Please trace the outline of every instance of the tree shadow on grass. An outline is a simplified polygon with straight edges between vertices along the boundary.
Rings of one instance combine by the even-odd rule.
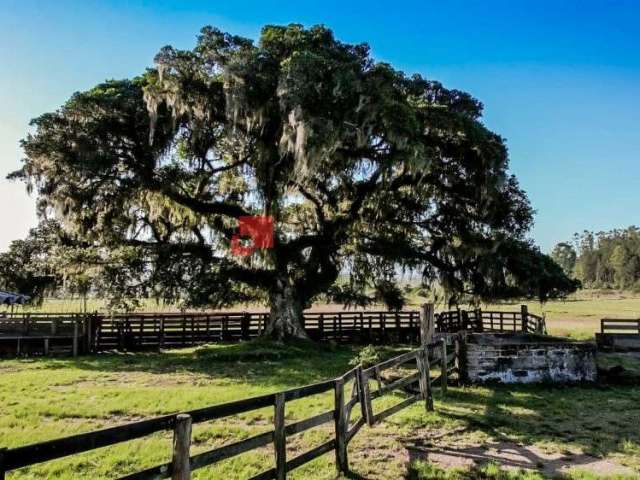
[[[147,373],[153,375],[164,375],[174,373],[191,374],[223,380],[231,380],[258,386],[264,385],[301,386],[342,375],[352,367],[349,363],[362,346],[322,344],[309,342],[297,342],[285,345],[267,341],[258,340],[239,343],[215,344],[183,349],[169,350],[161,352],[149,352],[103,353],[91,356],[82,356],[74,359],[66,358],[53,359],[49,358],[30,359],[24,361],[39,367],[52,370],[74,368],[99,373]]]
[[[640,449],[640,432],[637,428],[640,412],[640,386],[612,387],[593,385],[521,385],[497,386],[490,387],[453,389],[448,397],[436,407],[439,415],[466,426],[468,431],[479,431],[496,441],[494,445],[471,447],[421,445],[408,446],[413,460],[432,458],[458,458],[465,466],[497,462],[513,468],[541,469],[546,476],[560,476],[565,465],[574,468],[614,468],[600,458],[613,454],[625,453],[630,458],[629,449]],[[561,450],[552,456],[540,448],[530,447],[536,444],[554,445]],[[634,467],[640,469],[640,460]]]

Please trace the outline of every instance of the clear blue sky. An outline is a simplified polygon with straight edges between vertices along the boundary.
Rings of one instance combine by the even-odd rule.
[[[40,2],[0,0],[0,202],[1,208],[0,251],[35,224],[34,199],[27,196],[22,185],[6,182],[4,175],[19,166],[20,150],[17,141],[27,133],[29,119],[61,105],[74,91],[86,89],[107,78],[133,77],[149,65],[159,48],[167,44],[185,48],[193,47],[198,30],[207,23],[239,35],[256,38],[262,25],[270,23],[327,24],[343,42],[369,42],[375,57],[409,73],[416,72],[471,93],[485,103],[485,124],[505,137],[511,152],[511,169],[520,179],[538,213],[532,236],[544,250],[584,229],[602,230],[640,223],[640,1],[443,1],[389,2],[357,1],[322,2],[256,1],[72,1]]]

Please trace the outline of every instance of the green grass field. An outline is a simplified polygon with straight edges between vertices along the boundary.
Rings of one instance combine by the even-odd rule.
[[[640,318],[640,296],[628,293],[608,291],[591,291],[587,290],[571,296],[563,301],[552,301],[542,304],[535,302],[515,302],[504,304],[486,306],[482,308],[501,310],[513,310],[519,308],[520,303],[526,303],[530,311],[537,314],[545,313],[548,331],[553,335],[568,336],[579,339],[593,338],[595,332],[599,331],[601,318]]]
[[[337,376],[350,368],[349,362],[357,353],[358,347],[302,345],[287,348],[262,342],[213,346],[146,354],[109,354],[74,359],[46,358],[0,360],[0,447],[13,447],[177,411],[191,409],[290,388]],[[534,445],[546,451],[611,460],[631,468],[640,476],[640,385],[632,386],[553,387],[545,386],[451,388],[446,399],[436,395],[436,412],[426,413],[421,401],[373,428],[364,427],[349,446],[350,462],[355,478],[373,479],[508,478],[542,478],[536,473],[504,472],[492,465],[475,469],[440,469],[419,460],[410,466],[407,445],[443,436],[449,445],[482,444],[496,438],[524,445]],[[8,473],[8,479],[75,478],[114,478],[170,460],[171,436],[169,432]],[[270,430],[274,416],[271,408],[194,426],[194,453]],[[247,478],[273,465],[272,448],[264,448],[195,472],[194,478]],[[333,394],[329,393],[287,403],[287,423],[331,409]],[[333,427],[329,424],[290,438],[288,454],[290,458],[330,438]],[[335,479],[334,455],[328,454],[293,472],[291,479]],[[376,409],[400,400],[395,395],[375,401]],[[594,478],[576,470],[566,478]]]

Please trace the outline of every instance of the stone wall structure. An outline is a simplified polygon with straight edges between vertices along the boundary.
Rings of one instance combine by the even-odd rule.
[[[619,351],[640,351],[640,335],[636,334],[622,334],[618,333],[614,334],[604,333],[596,333],[596,341],[600,349]]]
[[[573,382],[594,382],[597,378],[596,353],[596,344],[585,342],[577,342],[562,338],[530,334],[508,333],[477,333],[466,335],[464,345],[465,374],[466,380],[475,383],[493,382],[506,383],[525,383],[548,382],[566,383]]]

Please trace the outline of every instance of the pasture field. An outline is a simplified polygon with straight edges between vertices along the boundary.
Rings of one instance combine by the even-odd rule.
[[[600,320],[607,317],[612,318],[640,318],[640,295],[623,292],[607,291],[594,291],[586,290],[573,295],[562,301],[551,301],[544,304],[537,302],[513,302],[491,305],[483,305],[484,309],[499,310],[517,310],[522,303],[527,304],[529,311],[538,314],[543,313],[546,317],[547,327],[551,335],[567,336],[578,339],[586,339],[593,338],[594,334],[600,331]]]
[[[373,428],[364,427],[349,446],[349,456],[355,479],[535,479],[556,475],[576,479],[600,478],[597,465],[613,466],[606,471],[617,478],[640,478],[640,382],[628,385],[557,387],[543,386],[450,388],[445,398],[436,390],[435,412],[426,413],[422,401],[400,412]],[[0,447],[13,447],[136,420],[277,391],[335,377],[351,368],[349,363],[361,347],[300,344],[286,347],[260,341],[231,345],[213,345],[158,353],[104,354],[89,357],[13,359],[0,360]],[[50,478],[71,479],[81,478],[106,479],[124,475],[170,460],[171,432],[165,433],[38,465],[7,474],[9,480]],[[427,461],[429,448],[482,448],[497,442],[526,450],[526,458],[533,472],[504,471],[491,463],[482,467],[463,465],[448,470]],[[268,409],[194,426],[192,451],[196,453],[271,429],[274,409]],[[273,465],[273,453],[270,446],[195,472],[194,478],[245,479]],[[332,392],[287,403],[287,423],[331,409]],[[293,472],[290,479],[335,479],[334,456],[330,453]],[[325,441],[331,434],[331,423],[291,438],[288,453],[291,457]],[[548,470],[545,455],[559,455],[576,468],[570,471]],[[390,396],[374,402],[375,409],[399,400]],[[637,368],[636,360],[624,358],[626,367]],[[383,350],[385,356],[397,355],[399,348]],[[479,455],[486,461],[494,458],[486,452]]]

